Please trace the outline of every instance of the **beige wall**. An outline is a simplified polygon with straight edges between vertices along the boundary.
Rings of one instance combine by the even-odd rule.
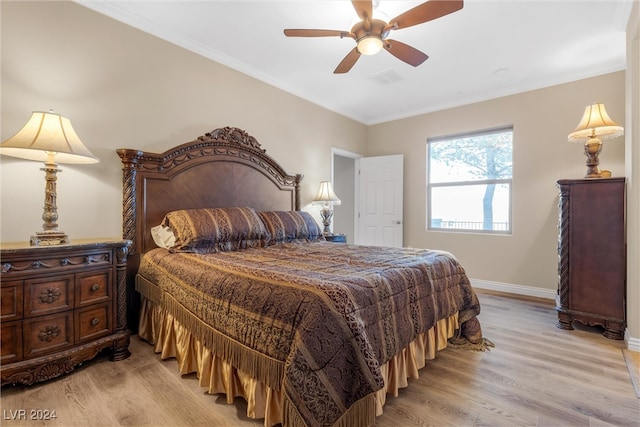
[[[249,131],[289,173],[303,173],[303,205],[311,202],[319,181],[330,178],[331,147],[368,155],[405,154],[405,244],[453,251],[462,261],[473,278],[548,289],[556,289],[556,245],[557,193],[554,183],[559,178],[582,177],[585,167],[580,147],[566,142],[566,136],[579,121],[584,106],[594,101],[604,102],[613,118],[625,126],[625,74],[618,73],[403,120],[368,127],[324,109],[71,2],[0,2],[2,63],[1,140],[6,139],[25,123],[31,111],[52,109],[70,118],[81,139],[102,161],[97,165],[62,165],[63,173],[59,175],[58,200],[61,228],[75,238],[121,235],[121,169],[115,148],[135,148],[159,152],[221,126],[235,126]],[[425,138],[506,125],[515,125],[513,236],[496,236],[426,232],[425,227]],[[40,164],[2,156],[0,160],[0,241],[24,240],[41,227],[44,181]],[[619,176],[625,174],[624,141],[620,138],[605,144],[600,165]],[[639,321],[630,329],[633,336],[640,336]],[[638,296],[638,275],[636,269],[633,295]],[[635,116],[637,122],[637,86],[635,82]],[[637,149],[633,167],[638,170]],[[638,304],[629,312],[638,315]],[[316,214],[316,207],[305,206]]]
[[[302,204],[310,203],[321,180],[330,179],[331,146],[355,152],[365,152],[366,126],[329,111],[185,50],[139,31],[71,2],[1,2],[2,94],[2,141],[23,127],[33,110],[53,110],[68,117],[82,140],[101,161],[98,165],[60,165],[63,170],[58,179],[59,226],[73,238],[121,235],[121,166],[115,148],[134,148],[160,152],[219,127],[236,126],[255,136],[269,154],[279,161],[288,173],[304,173]],[[44,176],[38,163],[2,156],[0,173],[2,198],[0,241],[26,240],[34,232],[40,230],[44,191]],[[317,214],[317,207],[307,206],[308,210]]]
[[[508,284],[553,289],[557,287],[557,179],[583,177],[586,170],[581,145],[567,142],[567,136],[579,122],[585,106],[595,101],[605,103],[610,116],[623,125],[625,120],[624,99],[625,73],[619,72],[603,76],[493,100],[372,126],[369,130],[367,155],[404,154],[405,192],[404,202],[405,224],[405,245],[448,250],[457,255],[472,278]],[[509,236],[430,231],[426,231],[426,138],[493,128],[513,124],[514,133],[513,154],[513,187],[512,220],[513,234]],[[615,176],[624,176],[624,138],[606,141],[600,159],[601,169],[610,169]]]

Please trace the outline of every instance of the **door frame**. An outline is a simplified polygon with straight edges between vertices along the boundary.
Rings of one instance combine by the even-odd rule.
[[[357,244],[359,237],[359,222],[358,218],[359,206],[359,197],[356,196],[359,194],[358,165],[358,160],[364,156],[364,155],[334,147],[331,147],[331,180],[334,185],[334,189],[339,196],[339,190],[335,189],[336,185],[335,178],[335,157],[337,156],[353,160],[354,166],[353,170],[354,170],[353,176],[351,180],[351,185],[353,185],[353,190],[354,198],[353,203],[354,209],[352,213],[352,222],[353,238],[348,240]]]

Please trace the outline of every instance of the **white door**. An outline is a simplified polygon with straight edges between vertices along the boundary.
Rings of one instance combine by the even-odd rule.
[[[357,244],[396,247],[402,247],[403,243],[403,155],[393,155],[389,156],[369,157],[359,159],[359,168],[358,239]]]

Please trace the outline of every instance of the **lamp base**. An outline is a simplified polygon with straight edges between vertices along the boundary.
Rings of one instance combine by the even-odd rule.
[[[602,149],[602,145],[601,141],[597,138],[591,138],[585,143],[584,148],[584,153],[587,158],[586,162],[587,170],[584,178],[600,178],[601,175],[598,169],[599,161],[599,154]]]
[[[332,234],[331,229],[331,225],[333,213],[333,211],[330,206],[323,206],[323,207],[320,213],[324,228],[323,231],[323,235],[330,235]]]
[[[35,234],[36,235],[31,236],[30,243],[31,246],[52,246],[66,244],[70,243],[70,239],[66,233],[59,231],[42,231]]]

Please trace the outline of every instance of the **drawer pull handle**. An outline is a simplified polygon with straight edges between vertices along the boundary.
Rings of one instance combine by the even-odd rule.
[[[58,326],[54,325],[50,325],[39,331],[38,338],[40,341],[44,341],[49,342],[56,338],[60,335],[60,329]]]
[[[99,290],[100,288],[101,287],[97,284],[93,284],[90,289],[93,292],[95,292]]]
[[[100,320],[96,318],[95,318],[91,320],[91,325],[93,326],[97,326],[100,322]]]
[[[51,304],[60,298],[61,294],[60,288],[56,288],[52,287],[41,291],[40,296],[39,294],[38,298],[42,303],[47,304]]]

